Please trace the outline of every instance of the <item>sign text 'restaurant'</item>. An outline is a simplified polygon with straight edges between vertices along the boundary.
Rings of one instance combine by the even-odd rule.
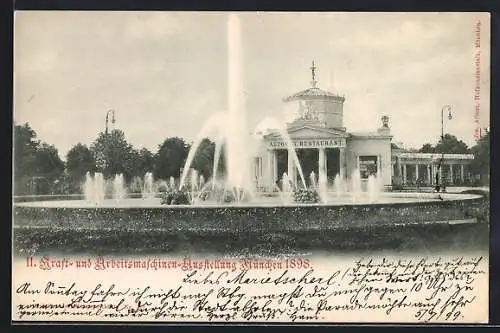
[[[344,139],[321,139],[305,140],[301,139],[299,140],[292,140],[295,148],[334,148],[345,147],[346,143]],[[287,145],[285,141],[269,141],[269,148],[287,148]]]

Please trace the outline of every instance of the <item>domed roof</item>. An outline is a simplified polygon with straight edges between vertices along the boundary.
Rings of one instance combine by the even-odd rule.
[[[294,94],[284,99],[285,102],[296,100],[309,100],[314,99],[325,100],[337,100],[342,102],[345,101],[345,97],[325,90],[320,89],[316,87],[312,87]]]

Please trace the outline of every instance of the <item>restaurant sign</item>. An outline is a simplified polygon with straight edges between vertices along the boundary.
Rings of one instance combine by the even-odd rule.
[[[292,140],[293,144],[295,148],[313,148],[311,149],[318,148],[341,148],[346,146],[346,140],[341,138],[336,138],[334,139],[311,139],[307,140],[301,139],[296,139]],[[287,149],[286,141],[269,141],[269,148],[278,149]]]

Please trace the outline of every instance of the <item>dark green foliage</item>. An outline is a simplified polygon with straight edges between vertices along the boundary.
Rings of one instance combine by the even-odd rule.
[[[222,199],[224,203],[233,203],[237,201],[237,199],[232,191],[224,191],[223,194]]]
[[[223,203],[228,204],[240,202],[244,202],[248,200],[248,195],[243,189],[239,189],[235,188],[231,190],[232,189],[226,189],[219,187],[212,188],[207,188],[199,194],[199,199],[202,201],[212,201],[218,203]]]
[[[135,173],[135,169],[138,161],[137,157],[138,153],[134,151],[133,147],[126,141],[124,132],[120,130],[113,130],[107,134],[105,133],[100,133],[97,139],[92,144],[90,148],[94,159],[96,163],[96,167],[97,171],[102,172],[105,178],[107,179],[117,174],[123,174],[127,180],[130,180]]]
[[[190,200],[186,192],[175,189],[172,189],[162,194],[161,199],[161,204],[166,205],[186,205],[190,204]]]
[[[71,189],[71,193],[81,193],[81,185],[84,180],[85,174],[88,172],[94,173],[96,169],[96,165],[92,153],[89,148],[85,145],[78,143],[70,149],[66,156],[66,173],[67,171],[69,185]]]
[[[183,139],[176,137],[165,139],[165,141],[160,145],[155,158],[154,175],[156,179],[168,179],[172,177],[176,178],[180,177],[180,170],[184,165],[189,152],[189,146]]]
[[[18,195],[29,194],[49,194],[58,191],[62,188],[60,183],[64,176],[65,164],[60,158],[57,149],[52,145],[37,140],[37,134],[27,123],[21,126],[17,124],[14,129],[14,148],[13,152],[14,166],[13,174],[14,180],[14,193]]]
[[[466,143],[459,139],[455,136],[450,134],[445,134],[443,138],[434,146],[429,143],[424,144],[417,152],[424,153],[435,153],[456,154],[465,154],[470,153],[470,149],[468,148]]]
[[[298,188],[294,190],[293,194],[294,202],[299,203],[319,203],[321,200],[319,195],[317,191],[313,189],[308,189]]]
[[[486,130],[484,132],[485,134],[478,140],[476,145],[470,149],[474,155],[474,160],[472,161],[471,168],[474,174],[480,175],[477,185],[489,185],[490,179],[489,174],[490,176],[490,131]]]

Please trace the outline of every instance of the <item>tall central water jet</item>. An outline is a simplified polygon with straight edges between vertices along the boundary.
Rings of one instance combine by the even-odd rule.
[[[251,164],[246,152],[248,151],[246,146],[247,140],[250,134],[247,129],[246,122],[245,101],[244,96],[242,62],[242,43],[240,19],[236,14],[229,14],[227,26],[228,58],[228,116],[226,121],[229,125],[226,129],[227,181],[228,185],[234,187],[242,189],[250,189],[252,185],[250,174],[250,168]]]
[[[212,179],[208,182],[212,184],[212,191],[214,191],[218,176],[217,171],[222,145],[225,145],[226,176],[224,180],[224,191],[232,192],[236,202],[240,202],[244,199],[250,199],[254,197],[256,188],[251,172],[253,152],[256,142],[256,137],[251,134],[247,127],[243,81],[242,58],[242,42],[240,20],[236,14],[229,14],[227,26],[228,57],[227,96],[227,112],[216,112],[206,120],[192,145],[186,160],[179,184],[179,190],[183,189],[187,180],[188,173],[201,141],[211,133],[216,134]],[[279,125],[275,127],[285,142],[292,161],[288,168],[297,168],[304,188],[306,188],[306,182],[292,141],[285,128]]]
[[[236,14],[229,14],[227,27],[228,57],[228,91],[227,112],[217,112],[207,119],[199,133],[189,152],[179,184],[179,190],[184,187],[187,175],[200,143],[209,133],[216,132],[216,146],[212,177],[217,178],[217,168],[222,146],[225,143],[226,174],[225,189],[235,192],[236,201],[240,201],[242,192],[252,196],[255,184],[253,184],[251,177],[251,155],[249,143],[251,135],[247,128],[245,106],[242,71],[242,50],[240,20]]]

